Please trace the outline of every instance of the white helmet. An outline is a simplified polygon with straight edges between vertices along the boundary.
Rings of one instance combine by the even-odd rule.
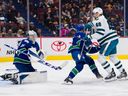
[[[94,14],[98,12],[99,14],[103,14],[103,10],[99,7],[97,7],[93,9],[93,12]]]
[[[37,33],[35,31],[31,30],[29,32],[28,30],[28,35],[31,36],[37,37]]]
[[[32,40],[33,42],[34,44],[37,37],[37,33],[35,31],[31,30],[29,32],[28,30],[29,40]],[[31,36],[32,36],[32,37],[31,38]]]

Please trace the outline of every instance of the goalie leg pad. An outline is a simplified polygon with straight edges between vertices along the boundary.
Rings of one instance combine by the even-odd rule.
[[[19,73],[15,72],[18,70],[14,71],[10,71],[10,68],[8,72],[7,70],[6,73],[0,76],[1,77],[5,80],[9,80],[10,81],[14,84],[18,84],[29,83],[33,83],[46,82],[47,80],[47,71],[43,71],[29,72],[25,72]]]
[[[33,83],[46,82],[47,80],[47,71],[39,71],[35,72],[27,72],[19,73],[18,75],[18,79],[17,77],[18,84],[29,83]]]

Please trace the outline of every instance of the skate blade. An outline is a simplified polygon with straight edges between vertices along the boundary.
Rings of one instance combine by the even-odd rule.
[[[128,80],[128,77],[124,77],[116,80],[120,81],[123,81]]]
[[[107,80],[103,79],[105,82],[109,82],[116,81],[118,79],[115,77]]]
[[[74,84],[70,83],[63,82],[62,85],[72,85]]]

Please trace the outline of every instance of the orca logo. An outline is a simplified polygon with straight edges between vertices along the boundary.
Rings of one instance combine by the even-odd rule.
[[[57,52],[64,51],[65,50],[67,46],[65,42],[61,41],[55,41],[51,44],[51,48],[55,51]]]

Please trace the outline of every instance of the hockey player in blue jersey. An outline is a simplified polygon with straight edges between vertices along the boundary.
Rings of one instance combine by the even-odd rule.
[[[16,53],[14,57],[14,62],[13,63],[19,71],[19,73],[24,72],[33,72],[36,70],[32,67],[31,62],[29,56],[29,49],[31,48],[35,48],[37,52],[41,59],[43,59],[44,55],[40,49],[40,48],[37,42],[36,41],[37,36],[36,31],[35,33],[32,29],[32,31],[29,31],[28,34],[29,35],[27,39],[23,39],[18,45],[19,45]]]
[[[31,30],[32,31],[28,31],[28,38],[26,39],[24,39],[21,41],[20,42],[18,45],[18,48],[16,52],[14,57],[14,61],[13,63],[18,70],[19,72],[17,73],[26,72],[32,72],[37,71],[32,67],[30,58],[29,53],[29,49],[31,48],[35,48],[37,52],[41,59],[45,58],[44,57],[44,56],[43,52],[41,52],[40,48],[37,42],[36,41],[37,35],[35,31]],[[10,74],[6,74],[1,77],[4,79],[8,79],[9,77],[11,81],[11,78],[13,82],[15,81],[13,80],[14,78],[13,79],[11,75],[10,77]]]
[[[73,83],[72,79],[79,73],[83,70],[84,64],[88,64],[91,70],[95,75],[98,78],[102,78],[102,77],[98,71],[97,66],[96,68],[94,60],[89,56],[85,54],[88,53],[95,53],[99,51],[100,47],[97,45],[94,47],[92,42],[83,31],[84,29],[85,28],[81,28],[81,30],[74,35],[72,44],[69,48],[68,53],[71,53],[72,57],[76,64],[76,65],[71,71],[68,76],[64,81],[64,83],[69,84],[73,84]]]

